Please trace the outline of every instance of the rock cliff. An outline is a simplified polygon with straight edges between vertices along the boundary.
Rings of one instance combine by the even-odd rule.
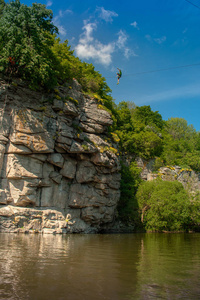
[[[69,85],[57,87],[52,94],[41,92],[35,92],[29,89],[21,82],[15,82],[8,85],[4,80],[0,80],[0,232],[6,232],[31,231],[52,233],[85,232],[97,232],[113,221],[117,203],[119,199],[120,176],[119,172],[120,166],[116,150],[108,140],[106,134],[108,126],[112,124],[111,115],[99,105],[97,97],[91,97],[82,93],[80,84],[74,79]]]
[[[196,172],[191,169],[187,168],[182,168],[179,166],[169,166],[161,167],[157,172],[153,172],[154,166],[154,159],[148,160],[150,161],[146,161],[143,159],[138,157],[136,160],[138,166],[141,170],[141,174],[140,175],[143,180],[151,181],[158,178],[162,179],[164,181],[174,181],[176,180],[180,182],[187,191],[191,194],[199,193],[200,189],[200,172]]]

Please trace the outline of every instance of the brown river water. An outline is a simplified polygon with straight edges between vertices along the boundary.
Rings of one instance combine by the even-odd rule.
[[[0,300],[9,299],[18,300],[55,300],[96,300],[111,299],[115,300],[138,299],[190,299],[195,300],[200,298],[200,234],[161,234],[149,233],[121,234],[63,235],[40,235],[6,234],[0,233]]]

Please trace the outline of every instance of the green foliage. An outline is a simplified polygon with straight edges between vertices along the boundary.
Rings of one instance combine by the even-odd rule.
[[[200,153],[199,144],[200,146],[199,139],[199,133],[195,131],[194,127],[192,125],[188,125],[186,120],[179,118],[172,118],[167,121],[165,126],[162,132],[163,140],[163,150],[160,155],[160,159],[163,163],[163,165],[171,165],[188,166],[194,170],[198,171],[200,166]]]
[[[200,133],[196,132],[193,126],[187,124],[187,121],[182,118],[172,118],[167,121],[163,121],[161,116],[157,111],[153,112],[149,106],[144,106],[138,107],[133,104],[131,106],[129,102],[123,101],[116,106],[116,111],[115,116],[117,121],[115,131],[120,139],[120,148],[121,152],[126,152],[143,158],[147,160],[151,158],[156,158],[155,163],[155,170],[158,170],[160,166],[171,165],[187,166],[197,171],[200,169]]]
[[[137,166],[135,162],[133,162],[128,166],[122,163],[121,166],[121,177],[122,175],[121,184],[121,195],[120,200],[118,204],[118,212],[120,220],[121,220],[125,223],[130,223],[135,224],[138,228],[140,225],[140,220],[138,212],[138,206],[137,202],[135,198],[135,194],[139,185],[141,181],[140,177],[139,175],[141,171]]]
[[[133,130],[133,126],[131,118],[131,114],[130,110],[128,106],[128,103],[124,101],[123,101],[119,103],[117,107],[117,128],[122,131],[131,131]]]
[[[29,81],[29,86],[35,89],[41,86],[51,90],[57,84],[64,84],[74,78],[81,84],[84,92],[89,93],[96,93],[100,98],[102,103],[111,113],[115,112],[113,99],[110,95],[111,91],[106,82],[104,77],[102,77],[100,73],[95,70],[94,65],[79,61],[79,58],[75,57],[69,45],[67,40],[62,43],[56,36],[58,29],[52,22],[53,15],[52,11],[46,8],[45,5],[34,3],[29,8],[27,5],[21,4],[19,0],[12,1],[5,5],[4,1],[0,0],[0,12],[1,16],[0,21],[0,71],[11,78],[17,76],[25,80]],[[115,119],[114,114],[112,119]]]
[[[194,224],[198,224],[200,220],[200,205],[198,201],[191,203],[189,197],[182,184],[176,181],[171,182],[167,181],[163,181],[158,179],[153,181],[145,182],[141,184],[137,192],[136,197],[141,213],[141,219],[143,223],[146,230],[161,231],[176,231],[192,229],[194,228]]]
[[[130,153],[141,157],[145,159],[149,159],[160,155],[162,151],[163,143],[160,132],[161,129],[164,125],[164,121],[162,121],[162,118],[158,112],[152,112],[150,106],[138,107],[132,105],[128,102],[123,101],[116,107],[117,127],[116,132],[120,138],[121,151]]]
[[[54,59],[50,46],[53,45],[54,40],[51,35],[58,30],[51,22],[53,17],[52,11],[45,8],[45,5],[34,3],[31,7],[21,4],[19,0],[9,2],[5,7],[0,20],[0,59],[1,71],[10,75],[16,75],[26,79],[30,80],[32,85],[35,85],[39,83],[44,86],[47,85],[51,86],[52,84],[56,82],[56,75],[51,66]],[[9,56],[12,60],[14,64],[9,64]]]
[[[129,152],[134,153],[143,158],[148,160],[149,159],[155,157],[156,155],[160,155],[160,154],[162,150],[162,141],[154,132],[150,131],[142,131],[138,133],[133,133],[126,135],[124,135],[124,139],[126,139],[126,141],[124,141],[124,145],[128,151]]]
[[[194,230],[199,231],[200,229],[200,195],[198,195],[198,198],[191,202],[190,208],[190,212],[191,220],[190,227]]]
[[[193,126],[192,125],[188,125],[186,120],[182,118],[170,118],[166,123],[166,129],[169,134],[173,137],[173,139],[177,140],[190,138],[195,134],[195,130]]]
[[[1,16],[5,7],[5,5],[6,5],[4,0],[0,0],[0,16]]]
[[[75,79],[81,84],[83,92],[93,96],[98,101],[99,107],[107,110],[112,115],[113,125],[108,129],[115,143],[119,141],[120,151],[127,154],[132,158],[139,156],[147,160],[155,157],[155,170],[166,165],[174,165],[187,166],[199,172],[200,167],[200,134],[182,118],[172,118],[167,121],[163,121],[161,116],[157,111],[153,112],[150,106],[136,106],[133,102],[123,101],[116,106],[111,95],[111,91],[102,75],[96,71],[93,65],[82,61],[76,57],[67,40],[63,42],[57,37],[58,29],[52,22],[53,14],[45,5],[34,3],[29,7],[16,0],[5,4],[5,0],[0,0],[0,72],[7,75],[11,78],[17,76],[28,81],[30,86],[36,89],[41,86],[48,89],[53,89],[57,83],[69,86],[69,81]],[[121,188],[121,198],[118,206],[119,216],[124,222],[135,222],[139,227],[140,221],[138,215],[138,208],[142,213],[143,223],[147,229],[156,230],[181,230],[191,226],[200,226],[200,200],[189,202],[188,197],[182,186],[176,182],[170,183],[156,181],[140,185],[139,170],[133,161],[129,166],[122,165],[121,173],[122,177]],[[70,101],[77,104],[77,100],[71,97]],[[88,145],[83,144],[84,150],[87,151]],[[111,146],[110,151],[117,151]],[[61,97],[56,94],[57,100]]]
[[[133,115],[133,119],[137,121],[137,122],[144,123],[144,125],[154,126],[160,129],[162,129],[163,128],[165,123],[162,119],[162,116],[157,112],[159,111],[154,112],[152,111],[150,106],[143,106],[139,107],[137,106],[134,111]]]
[[[73,74],[73,58],[75,59],[74,55],[73,57],[73,52],[68,45],[68,41],[67,40],[62,43],[61,43],[59,38],[55,38],[54,42],[51,48],[52,51],[56,60],[54,61],[54,65],[52,66],[57,72],[58,82],[59,80],[61,84],[62,83],[66,82],[66,80],[72,78]]]
[[[193,170],[195,171],[199,171],[200,169],[200,152],[196,150],[196,152],[194,149],[194,151],[186,153],[184,157],[181,160],[183,166],[184,164],[189,167]]]
[[[57,74],[58,81],[62,84],[71,79],[74,78],[80,83],[84,92],[91,94],[96,93],[99,97],[106,108],[107,108],[111,111],[114,111],[114,103],[112,98],[110,95],[111,91],[106,82],[104,77],[102,77],[100,73],[95,70],[94,65],[83,62],[81,62],[79,58],[75,57],[71,48],[68,44],[67,40],[61,43],[59,38],[56,38],[52,47],[52,51],[56,59],[54,62],[53,68],[56,70]]]

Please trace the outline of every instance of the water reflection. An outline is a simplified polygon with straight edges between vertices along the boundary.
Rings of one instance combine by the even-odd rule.
[[[141,249],[138,267],[138,279],[139,283],[137,291],[137,295],[138,299],[200,299],[200,288],[199,284],[200,274],[200,234],[146,234],[141,240]]]
[[[64,236],[42,235],[22,235],[0,234],[0,299],[25,300],[32,299],[42,300],[51,299],[68,299],[72,300],[87,299],[120,299],[198,299],[200,292],[199,284],[200,266],[200,234],[176,234],[172,235],[158,234],[93,235],[70,235]]]

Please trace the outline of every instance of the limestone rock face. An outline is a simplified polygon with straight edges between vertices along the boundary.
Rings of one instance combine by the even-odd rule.
[[[112,222],[115,216],[116,208],[119,199],[120,177],[120,166],[116,150],[113,153],[113,145],[107,142],[106,134],[108,126],[112,124],[112,119],[108,112],[99,108],[96,99],[85,95],[81,91],[81,87],[75,79],[67,87],[57,87],[53,95],[31,91],[19,82],[9,85],[4,81],[0,79],[0,232],[33,232],[54,233],[97,232]]]
[[[191,193],[199,192],[200,188],[200,173],[198,172],[194,172],[193,170],[189,169],[182,168],[179,166],[174,166],[172,167],[163,167],[159,169],[158,174],[156,174],[157,178],[159,176],[162,180],[167,181],[175,181],[175,180],[179,181],[188,192]],[[150,173],[147,180],[152,180],[151,175]]]
[[[179,181],[188,192],[194,196],[197,193],[199,193],[200,187],[200,172],[196,172],[190,169],[184,168],[179,167],[181,166],[170,166],[162,167],[155,173],[152,172],[152,170],[153,160],[152,160],[147,163],[142,165],[141,163],[142,159],[136,161],[139,162],[138,165],[142,170],[141,174],[141,178],[148,181],[151,181],[158,178],[162,179],[164,181]]]

